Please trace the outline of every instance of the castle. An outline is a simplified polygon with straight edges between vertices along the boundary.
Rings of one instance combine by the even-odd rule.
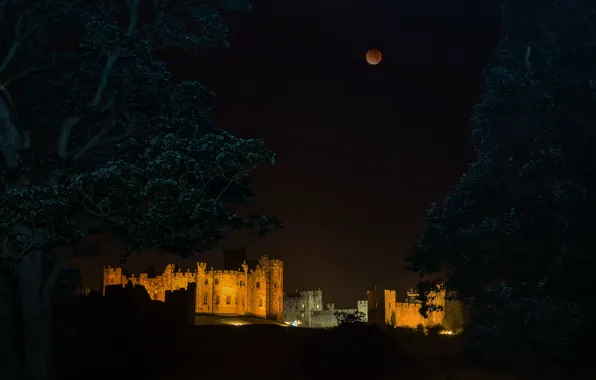
[[[343,312],[350,313],[361,312],[364,316],[364,322],[368,321],[368,309],[366,300],[361,300],[357,302],[357,309],[336,309],[334,303],[327,303],[325,310],[323,307],[323,294],[321,289],[297,292],[288,294],[284,294],[284,318],[285,322],[297,326],[319,328],[327,328],[337,326],[337,319],[334,312]]]
[[[135,286],[140,285],[144,287],[152,300],[165,301],[167,291],[187,289],[190,283],[196,283],[196,294],[195,313],[200,314],[251,316],[270,319],[283,322],[283,262],[275,259],[270,259],[266,256],[262,256],[251,270],[245,259],[235,270],[227,269],[228,265],[224,261],[224,270],[207,269],[207,263],[197,263],[197,269],[192,271],[176,271],[173,264],[167,265],[164,272],[154,278],[150,278],[147,273],[141,273],[138,277],[132,276],[126,277],[120,268],[105,267],[103,273],[103,294],[106,286],[124,286],[129,283]],[[241,251],[226,252],[234,261],[233,265],[238,263],[238,256],[245,252]]]
[[[397,298],[396,291],[384,289],[380,291],[375,290],[367,291],[368,299],[368,318],[369,322],[398,327],[404,327],[415,328],[421,325],[426,328],[431,326],[444,324],[446,303],[445,298],[445,291],[438,292],[431,295],[433,304],[442,307],[442,310],[430,312],[426,319],[419,312],[421,304],[417,299],[418,294],[411,290],[407,292],[405,302],[397,302]]]

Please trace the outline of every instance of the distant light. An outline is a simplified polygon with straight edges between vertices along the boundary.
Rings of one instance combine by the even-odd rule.
[[[299,322],[295,320],[296,321],[294,321],[290,324],[295,327],[297,327],[299,324]]]

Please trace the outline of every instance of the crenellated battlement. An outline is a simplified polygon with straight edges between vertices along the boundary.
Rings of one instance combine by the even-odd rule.
[[[150,278],[147,273],[140,273],[136,278],[133,274],[128,278],[122,274],[122,268],[105,267],[103,273],[103,289],[105,295],[105,287],[117,285],[123,286],[129,283],[144,286],[152,300],[165,301],[166,292],[182,289],[187,289],[190,283],[196,283],[196,313],[248,315],[274,319],[281,321],[283,314],[283,263],[279,260],[272,260],[263,255],[255,269],[249,270],[245,260],[238,270],[214,270],[212,266],[208,271],[206,263],[198,262],[195,270],[176,270],[175,264],[168,264],[162,273],[154,278]]]
[[[211,272],[215,275],[222,275],[233,276],[244,275],[244,272],[240,271],[224,270],[216,270],[212,271],[209,272]]]
[[[443,310],[430,312],[427,318],[421,316],[420,312],[421,303],[417,300],[418,294],[412,290],[406,292],[406,300],[403,302],[397,302],[397,294],[395,290],[389,290],[385,289],[381,292],[373,291],[368,291],[368,303],[369,319],[371,315],[374,322],[404,327],[410,327],[414,328],[420,325],[425,327],[442,324],[445,315]],[[432,304],[443,307],[445,306],[445,291],[437,291],[429,294]]]

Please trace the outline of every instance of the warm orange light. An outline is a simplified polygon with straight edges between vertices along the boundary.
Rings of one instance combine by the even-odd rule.
[[[366,60],[368,64],[373,65],[378,65],[382,60],[382,54],[380,50],[376,49],[369,49],[366,54]]]

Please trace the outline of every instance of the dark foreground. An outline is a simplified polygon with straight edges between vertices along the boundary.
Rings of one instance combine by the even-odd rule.
[[[129,294],[118,297],[86,297],[76,302],[65,303],[57,308],[55,322],[57,366],[57,379],[64,380],[312,380],[335,378],[345,380],[357,379],[457,380],[490,380],[563,379],[548,368],[539,368],[539,373],[524,371],[490,371],[471,366],[462,359],[462,339],[458,336],[441,335],[427,336],[409,331],[363,324],[340,327],[328,330],[290,327],[273,324],[241,324],[238,318],[218,319],[219,325],[189,326],[197,321],[192,308],[182,302],[181,307],[171,304],[150,301],[144,289],[128,289],[133,293],[138,290],[139,297]],[[593,379],[596,371],[575,371],[564,379]],[[202,323],[213,322],[213,317],[201,317]],[[227,326],[223,322],[237,322]]]
[[[227,326],[200,326],[176,329],[166,325],[143,326],[126,334],[122,331],[115,334],[97,326],[94,337],[88,336],[89,344],[70,352],[67,360],[61,359],[59,379],[113,380],[128,379],[158,380],[219,379],[297,380],[337,378],[346,379],[398,379],[453,380],[514,379],[547,378],[536,374],[484,371],[463,364],[459,357],[461,343],[459,337],[407,335],[372,326],[320,330],[263,325]],[[594,377],[583,374],[573,377],[580,379]]]

